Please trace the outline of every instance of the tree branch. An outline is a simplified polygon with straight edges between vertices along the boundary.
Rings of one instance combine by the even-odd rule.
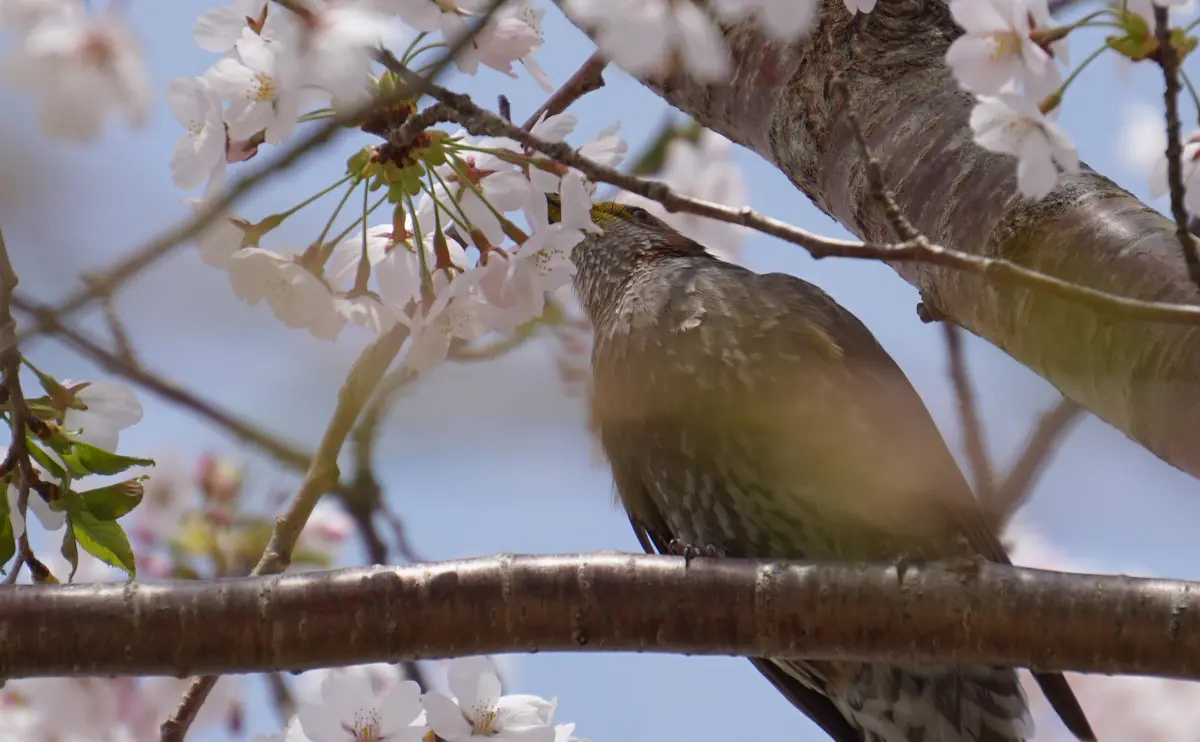
[[[285,512],[279,516],[266,549],[250,575],[257,576],[282,573],[290,564],[292,553],[300,534],[320,498],[340,481],[337,461],[344,443],[364,407],[408,336],[408,327],[398,324],[366,349],[355,363],[338,395],[338,403],[298,492]],[[219,677],[213,675],[197,678],[185,693],[175,714],[163,723],[161,729],[161,742],[182,742],[184,735]]]
[[[1153,4],[1155,35],[1158,44],[1157,59],[1165,80],[1164,99],[1165,106],[1167,170],[1171,212],[1176,224],[1176,236],[1181,246],[1185,264],[1192,281],[1200,288],[1200,254],[1196,239],[1189,230],[1189,217],[1184,203],[1185,189],[1182,174],[1181,124],[1178,108],[1180,63],[1179,53],[1172,43],[1168,8]]]
[[[7,590],[0,622],[0,677],[252,672],[527,651],[659,652],[897,662],[972,663],[1200,678],[1200,583],[1131,577],[1070,574],[986,564],[974,575],[936,564],[906,567],[902,577],[889,565],[817,565],[725,559],[663,557],[607,552],[587,555],[499,556],[446,562],[209,581],[13,587]]]
[[[1008,521],[1027,500],[1032,490],[1033,483],[1062,439],[1082,417],[1084,410],[1074,401],[1064,397],[1052,408],[1044,413],[1018,460],[1000,486],[996,488],[992,501],[981,498],[984,508],[993,519],[993,528],[996,533],[1002,533]]]
[[[947,48],[961,33],[943,2],[885,2],[869,14],[850,15],[841,0],[822,0],[818,27],[798,42],[775,41],[746,22],[723,28],[733,63],[732,84],[715,86],[688,77],[685,69],[643,82],[684,113],[772,162],[821,209],[871,245],[891,232],[884,209],[873,201],[854,135],[829,85],[838,70],[845,70],[862,127],[894,187],[898,207],[940,252],[930,254],[910,245],[895,254],[853,246],[826,253],[880,257],[957,324],[996,345],[1093,412],[1175,466],[1200,476],[1200,389],[1191,381],[1200,377],[1200,333],[1187,327],[1130,323],[1130,318],[1173,321],[1200,311],[1195,305],[1200,294],[1190,279],[1170,221],[1088,167],[1062,177],[1058,189],[1041,201],[1024,200],[1015,189],[1015,159],[976,146],[968,125],[974,98],[960,89],[943,61]],[[764,230],[788,240],[781,229]],[[721,218],[706,205],[703,215]]]

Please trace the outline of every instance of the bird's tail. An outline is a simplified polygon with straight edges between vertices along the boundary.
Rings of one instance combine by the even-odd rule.
[[[973,666],[903,666],[872,664],[828,663],[824,678],[825,692],[850,723],[861,731],[864,742],[1024,742],[1032,738],[1033,724],[1017,673],[1014,669]],[[804,673],[811,677],[812,665],[805,663]]]

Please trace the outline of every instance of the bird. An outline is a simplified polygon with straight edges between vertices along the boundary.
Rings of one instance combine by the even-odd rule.
[[[688,556],[844,562],[930,561],[969,558],[1012,564],[916,389],[865,325],[820,288],[788,273],[758,273],[720,259],[638,205],[597,201],[589,215],[602,232],[588,233],[571,251],[573,289],[593,331],[588,413],[610,468],[618,498],[645,552]],[[1032,718],[1015,667],[798,660],[757,657],[749,660],[783,696],[838,742],[1018,742],[1032,737]],[[1040,688],[1071,732],[1081,741],[1094,742],[1095,735],[1071,687],[1060,673],[1035,673]],[[549,195],[550,221],[562,219],[561,199]]]

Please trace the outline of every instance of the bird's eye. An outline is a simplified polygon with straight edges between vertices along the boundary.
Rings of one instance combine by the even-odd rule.
[[[643,208],[638,206],[627,205],[625,208],[629,216],[638,219],[646,219],[650,217],[650,213]]]

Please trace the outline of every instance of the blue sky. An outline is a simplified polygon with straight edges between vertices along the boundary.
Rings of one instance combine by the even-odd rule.
[[[378,452],[380,472],[391,507],[403,516],[418,551],[434,560],[506,551],[530,553],[639,548],[621,511],[614,506],[608,472],[595,461],[585,432],[582,400],[561,391],[551,344],[542,342],[488,366],[439,368],[394,410]],[[200,74],[215,58],[191,44],[191,22],[213,2],[128,2],[127,7],[146,49],[159,101],[147,129],[110,128],[103,140],[83,148],[46,141],[36,130],[28,101],[5,92],[0,157],[0,220],[25,291],[48,302],[75,289],[78,273],[104,266],[189,212],[169,179],[168,157],[181,130],[160,99],[169,78]],[[333,406],[336,389],[366,336],[349,334],[333,346],[281,327],[263,307],[245,307],[233,297],[226,279],[186,248],[130,283],[118,304],[146,364],[303,445],[314,447]],[[540,655],[519,657],[518,691],[559,696],[559,719],[578,722],[577,733],[592,740],[820,738],[814,729],[740,659],[634,655]],[[1164,464],[1108,426],[1090,417],[1072,435],[1020,517],[1062,549],[1113,571],[1144,569],[1175,577],[1200,577],[1200,543],[1192,536],[1200,515],[1200,490],[1193,479]],[[916,319],[917,293],[885,266],[855,261],[813,261],[797,248],[760,236],[745,244],[746,263],[757,269],[788,271],[819,284],[866,322],[909,375],[959,456],[956,416],[939,329]],[[1145,175],[1123,165],[1119,155],[1121,106],[1136,99],[1159,107],[1161,80],[1155,69],[1136,69],[1125,83],[1112,59],[1102,59],[1069,91],[1062,120],[1085,161],[1145,198]],[[1001,466],[1012,460],[1039,413],[1058,398],[1051,386],[987,343],[971,337],[966,345],[991,451]],[[265,494],[292,487],[296,480],[221,433],[144,394],[145,420],[121,438],[124,450],[139,454],[215,451],[247,458],[251,484]],[[666,114],[666,105],[621,72],[608,71],[607,86],[572,107],[581,120],[577,144],[618,118],[634,151]],[[738,151],[754,208],[831,236],[848,236],[757,155]],[[336,180],[357,142],[350,135],[250,200],[239,212],[253,219],[289,206]],[[551,8],[540,61],[557,82],[564,81],[593,48]],[[515,81],[486,70],[476,79],[456,77],[453,84],[490,106],[499,92],[512,100],[514,119],[523,120],[545,96],[528,77]],[[39,366],[62,377],[95,378],[97,370],[50,340],[25,348]],[[329,212],[313,208],[291,219],[269,245],[285,248],[306,244]],[[271,712],[251,711],[248,732],[274,731],[278,726]],[[1073,59],[1083,59],[1100,38],[1072,37]],[[248,702],[262,697],[255,682]]]

